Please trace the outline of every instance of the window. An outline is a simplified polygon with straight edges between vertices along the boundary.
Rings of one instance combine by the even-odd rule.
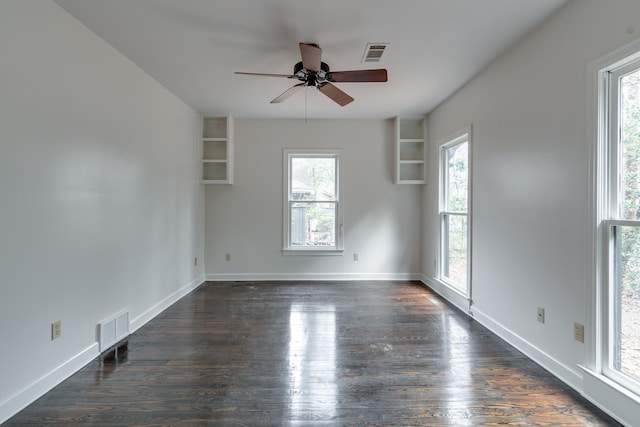
[[[604,85],[602,108],[604,148],[602,152],[603,186],[599,198],[603,207],[600,227],[602,231],[601,248],[602,279],[600,284],[601,330],[601,373],[635,393],[640,393],[640,59],[620,61],[602,74]]]
[[[438,278],[447,285],[466,296],[469,292],[469,252],[469,237],[470,233],[469,212],[470,196],[469,149],[469,132],[464,132],[452,138],[440,147],[440,218],[439,259]]]
[[[285,173],[284,198],[285,202],[283,227],[284,233],[284,249],[284,254],[301,253],[333,254],[342,252],[342,232],[341,171],[341,150],[295,150],[291,149],[284,152]]]

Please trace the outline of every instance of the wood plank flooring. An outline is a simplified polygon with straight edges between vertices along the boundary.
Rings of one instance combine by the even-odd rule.
[[[207,282],[136,332],[128,339],[128,349],[109,362],[97,359],[11,419],[4,426],[148,426],[155,425],[188,426],[386,426],[412,425],[429,426],[542,425],[565,426],[617,426],[617,423],[488,330],[444,302],[418,282]]]

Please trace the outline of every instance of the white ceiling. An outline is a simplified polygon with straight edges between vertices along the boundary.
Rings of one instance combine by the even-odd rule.
[[[308,118],[383,118],[426,114],[459,88],[503,51],[516,42],[564,4],[564,0],[256,0],[55,0],[61,6],[197,111],[218,114],[230,113],[238,117],[305,117],[305,97]],[[294,63],[300,61],[299,42],[317,43],[323,50],[322,59],[335,71],[376,68],[388,68],[388,83],[336,83],[356,100],[342,108],[313,88],[299,92],[282,104],[270,104],[271,100],[298,81],[288,79],[235,75],[233,71],[292,74]],[[390,43],[380,63],[361,63],[365,47],[368,42]]]

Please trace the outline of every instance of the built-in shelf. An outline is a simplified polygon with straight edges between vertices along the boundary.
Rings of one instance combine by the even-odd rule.
[[[424,184],[426,175],[425,158],[425,139],[426,131],[424,118],[403,118],[397,117],[394,119],[395,125],[395,180],[396,184]]]
[[[203,184],[233,184],[233,116],[227,116],[222,117],[216,116],[204,116],[202,119],[202,131],[200,156],[201,172],[200,177]]]

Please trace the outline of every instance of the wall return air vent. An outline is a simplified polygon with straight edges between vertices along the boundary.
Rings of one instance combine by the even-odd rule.
[[[368,43],[365,49],[365,51],[361,62],[365,63],[370,62],[380,62],[382,56],[386,48],[388,47],[389,43]]]
[[[128,311],[124,310],[104,320],[98,324],[98,339],[101,353],[113,346],[120,341],[129,336],[129,315]]]

